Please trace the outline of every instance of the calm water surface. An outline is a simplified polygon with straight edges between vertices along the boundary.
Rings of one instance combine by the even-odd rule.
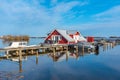
[[[68,53],[71,55],[67,58],[69,59],[66,59],[66,55],[64,54],[63,53],[62,57],[56,59],[56,61],[54,61],[52,57],[48,54],[40,55],[39,54],[38,61],[36,60],[36,56],[33,56],[27,57],[27,60],[25,60],[20,64],[17,62],[16,62],[9,60],[1,60],[0,63],[0,80],[120,80],[120,46],[118,45],[113,48],[108,48],[108,49],[103,51],[103,48],[101,47],[98,55],[97,55],[94,53],[86,53],[83,55],[82,56],[80,52],[79,55],[79,57],[77,57],[72,53]],[[21,73],[18,71],[22,70],[22,72]],[[32,43],[35,41],[31,42]],[[37,44],[37,41],[36,42]]]

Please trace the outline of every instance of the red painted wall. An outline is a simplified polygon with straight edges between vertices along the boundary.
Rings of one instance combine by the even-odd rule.
[[[46,38],[45,43],[49,43],[46,41],[51,40],[53,34],[54,35],[62,35],[60,33],[55,30],[56,31],[54,31]],[[63,36],[62,39],[57,42],[60,44],[67,44],[68,42]],[[52,41],[51,42],[52,44]]]
[[[73,34],[68,35],[72,38],[73,38]]]
[[[88,38],[87,36],[87,42],[94,42],[94,37],[89,36]]]
[[[80,35],[80,33],[78,32],[76,32],[75,35]]]
[[[51,39],[51,36],[54,35],[60,35],[56,30],[52,32],[46,39],[47,40]]]
[[[59,44],[67,44],[68,42],[63,36],[61,40],[59,40]]]

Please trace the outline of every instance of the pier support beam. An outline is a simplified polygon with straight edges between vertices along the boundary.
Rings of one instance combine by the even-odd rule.
[[[16,50],[16,54],[18,57],[19,53],[18,50]]]
[[[23,70],[22,69],[22,61],[19,61],[19,72],[20,74]]]
[[[53,46],[53,55],[55,55],[55,48]]]
[[[7,50],[6,53],[6,58],[9,59],[9,50]]]
[[[19,71],[21,74],[22,70],[22,51],[23,50],[19,49]]]
[[[38,56],[39,50],[36,50],[36,64],[38,64]]]
[[[22,61],[22,50],[20,48],[19,53],[19,61]]]
[[[55,56],[56,56],[55,52],[55,48],[53,46],[52,50],[53,48],[53,61],[55,61]]]
[[[34,52],[32,48],[31,50],[31,54],[35,53]]]
[[[78,56],[79,50],[79,48],[77,44],[76,47],[76,59],[78,59],[78,58],[79,54]]]
[[[84,55],[84,45],[82,45],[82,55]]]
[[[68,61],[68,46],[66,46],[66,61]]]

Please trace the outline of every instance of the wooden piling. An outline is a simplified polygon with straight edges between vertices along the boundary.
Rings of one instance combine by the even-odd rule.
[[[19,53],[19,62],[22,61],[22,50],[20,48]]]
[[[84,45],[82,45],[82,53],[84,56]]]
[[[68,46],[66,46],[66,61],[68,61]]]
[[[78,59],[79,48],[77,44],[76,47],[76,59]]]
[[[36,57],[38,57],[39,51],[40,50],[36,50]]]
[[[53,53],[55,56],[55,48],[53,46]]]
[[[36,64],[38,64],[38,58],[39,50],[36,50]]]
[[[9,59],[9,50],[7,50],[6,53],[6,58]]]
[[[34,53],[32,48],[31,50],[31,54],[33,54]]]
[[[22,61],[19,61],[19,72],[21,73],[23,71],[22,68]]]
[[[55,48],[53,47],[52,46],[53,52],[53,61],[55,61],[55,56],[56,56],[55,52]]]
[[[36,57],[36,64],[38,64],[38,57]]]
[[[15,52],[18,57],[19,53],[17,49]]]

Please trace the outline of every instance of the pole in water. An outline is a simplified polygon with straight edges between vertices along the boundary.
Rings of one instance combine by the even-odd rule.
[[[96,53],[94,54],[98,55],[99,53],[99,45],[97,43],[96,48]]]
[[[7,50],[6,53],[6,57],[8,60],[9,56],[9,50]]]
[[[82,55],[84,55],[84,45],[82,45]]]
[[[19,72],[21,73],[23,71],[22,68],[22,61],[19,61]]]
[[[66,61],[68,61],[68,51],[66,51]]]
[[[38,64],[38,56],[39,50],[37,50],[36,53],[36,64]]]

